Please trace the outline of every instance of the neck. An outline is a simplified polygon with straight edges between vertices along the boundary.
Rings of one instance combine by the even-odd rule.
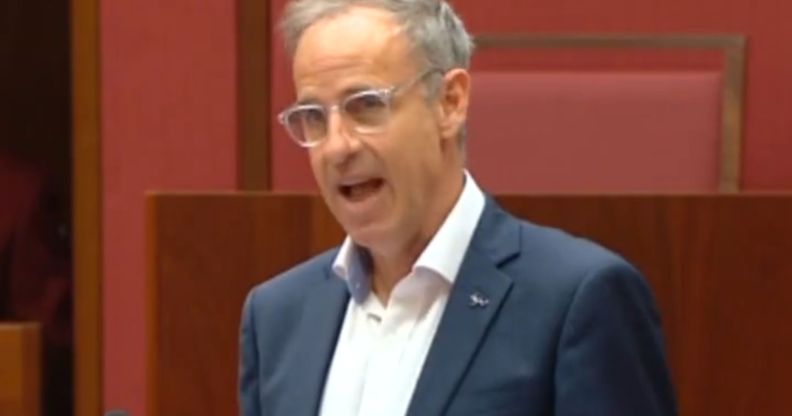
[[[442,186],[447,186],[452,192],[443,193],[444,197],[438,200],[433,209],[426,215],[424,225],[413,237],[390,250],[369,250],[373,261],[372,280],[372,291],[384,305],[387,305],[391,292],[398,282],[410,273],[414,264],[437,232],[459,198],[463,189],[464,175],[455,174]]]

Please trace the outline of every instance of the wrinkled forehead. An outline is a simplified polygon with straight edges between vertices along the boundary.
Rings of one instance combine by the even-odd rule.
[[[389,73],[400,73],[406,70],[414,70],[414,62],[410,43],[402,27],[391,13],[385,10],[370,7],[354,6],[340,13],[319,20],[307,28],[301,36],[294,54],[294,77],[296,82],[316,74],[329,73],[336,71],[344,71],[349,68],[368,69],[379,75],[385,76]]]

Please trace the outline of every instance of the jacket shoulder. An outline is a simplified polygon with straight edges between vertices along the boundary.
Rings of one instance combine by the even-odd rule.
[[[253,287],[248,294],[248,303],[255,311],[262,307],[281,309],[296,306],[308,291],[309,288],[330,276],[332,263],[339,249],[333,248],[296,265],[289,269]]]
[[[506,268],[517,282],[530,277],[534,282],[546,287],[565,287],[572,292],[587,279],[598,275],[603,271],[617,269],[625,271],[639,282],[643,280],[641,273],[620,254],[592,240],[578,236],[557,228],[537,224],[527,221],[515,219],[519,223],[520,235],[520,256]]]

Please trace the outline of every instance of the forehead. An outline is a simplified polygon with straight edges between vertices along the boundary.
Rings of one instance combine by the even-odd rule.
[[[294,80],[298,89],[325,86],[352,77],[372,78],[369,81],[394,79],[409,71],[414,71],[409,42],[401,27],[390,12],[375,8],[356,6],[336,15],[320,19],[305,30],[298,43],[294,56]]]

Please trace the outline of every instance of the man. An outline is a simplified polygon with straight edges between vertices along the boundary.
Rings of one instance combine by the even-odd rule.
[[[464,170],[464,128],[471,84],[468,69],[472,43],[461,22],[447,3],[436,0],[298,0],[290,2],[282,26],[292,57],[298,103],[281,113],[280,119],[299,146],[306,147],[317,183],[327,204],[348,235],[342,246],[316,257],[253,289],[245,302],[241,328],[240,398],[243,415],[608,415],[671,415],[676,413],[657,315],[650,292],[638,272],[622,259],[595,244],[513,218],[480,190],[471,175]]]

